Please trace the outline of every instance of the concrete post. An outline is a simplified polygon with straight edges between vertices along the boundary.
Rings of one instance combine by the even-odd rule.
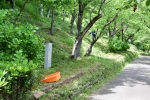
[[[48,68],[51,67],[51,63],[52,53],[52,43],[46,43],[45,48],[45,55],[44,64],[44,68]]]

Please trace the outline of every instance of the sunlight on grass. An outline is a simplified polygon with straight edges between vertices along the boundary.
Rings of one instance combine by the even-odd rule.
[[[129,51],[138,52],[139,51],[134,45],[130,45],[130,47]]]

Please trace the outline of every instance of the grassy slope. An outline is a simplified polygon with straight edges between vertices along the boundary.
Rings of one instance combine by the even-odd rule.
[[[41,65],[42,68],[37,69],[35,72],[35,83],[33,89],[33,90],[40,89],[48,85],[54,84],[56,83],[42,83],[41,81],[44,77],[45,76],[54,72],[59,71],[61,72],[61,79],[60,81],[73,75],[79,72],[81,72],[93,67],[97,65],[102,65],[99,67],[103,68],[115,66],[124,66],[125,64],[124,60],[130,60],[135,57],[130,51],[126,52],[122,52],[117,54],[111,53],[108,52],[107,41],[106,39],[101,38],[95,45],[93,49],[93,51],[90,57],[83,57],[83,55],[88,47],[91,40],[91,37],[87,35],[85,37],[83,41],[82,48],[82,57],[76,60],[70,60],[69,57],[71,53],[72,48],[74,39],[74,35],[68,34],[67,32],[69,28],[68,27],[68,21],[62,22],[60,24],[56,24],[58,31],[55,31],[54,35],[53,36],[48,34],[49,32],[48,27],[49,29],[50,23],[50,19],[49,19],[42,17],[38,14],[33,14],[33,12],[32,11],[28,12],[29,11],[28,6],[30,6],[29,4],[24,11],[20,19],[18,19],[22,22],[28,22],[39,27],[39,29],[37,32],[37,34],[44,38],[45,38],[45,42],[49,42],[53,43],[52,60],[52,64],[51,68],[47,69],[44,69],[42,63]],[[71,82],[68,86],[64,86],[59,89],[62,90],[63,90],[67,88],[69,89],[74,83],[75,82]],[[51,92],[48,92],[43,98],[43,100],[51,95]],[[87,75],[81,79],[82,80],[86,79],[85,78],[90,76],[91,75]],[[62,19],[58,18],[57,17],[57,22],[58,20],[60,21]],[[75,81],[79,81],[79,80],[75,80]],[[131,49],[134,51],[136,50]]]

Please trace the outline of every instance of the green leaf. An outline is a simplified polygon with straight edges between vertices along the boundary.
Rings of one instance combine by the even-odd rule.
[[[149,6],[150,4],[150,0],[147,0],[146,2],[146,6]]]
[[[139,2],[140,4],[140,0],[136,0],[138,4]]]

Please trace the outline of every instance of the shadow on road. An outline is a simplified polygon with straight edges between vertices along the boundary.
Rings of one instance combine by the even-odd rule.
[[[100,95],[102,96],[103,95],[113,94],[117,92],[115,90],[119,89],[117,88],[126,87],[124,88],[128,87],[131,88],[129,87],[134,87],[138,85],[142,86],[145,85],[150,86],[150,57],[148,56],[142,56],[140,57],[132,62],[132,63],[127,65],[121,73],[117,75],[114,79],[110,80],[107,85],[103,87],[98,91],[91,96],[88,100],[101,100],[103,99],[98,99],[93,97],[93,96]]]

